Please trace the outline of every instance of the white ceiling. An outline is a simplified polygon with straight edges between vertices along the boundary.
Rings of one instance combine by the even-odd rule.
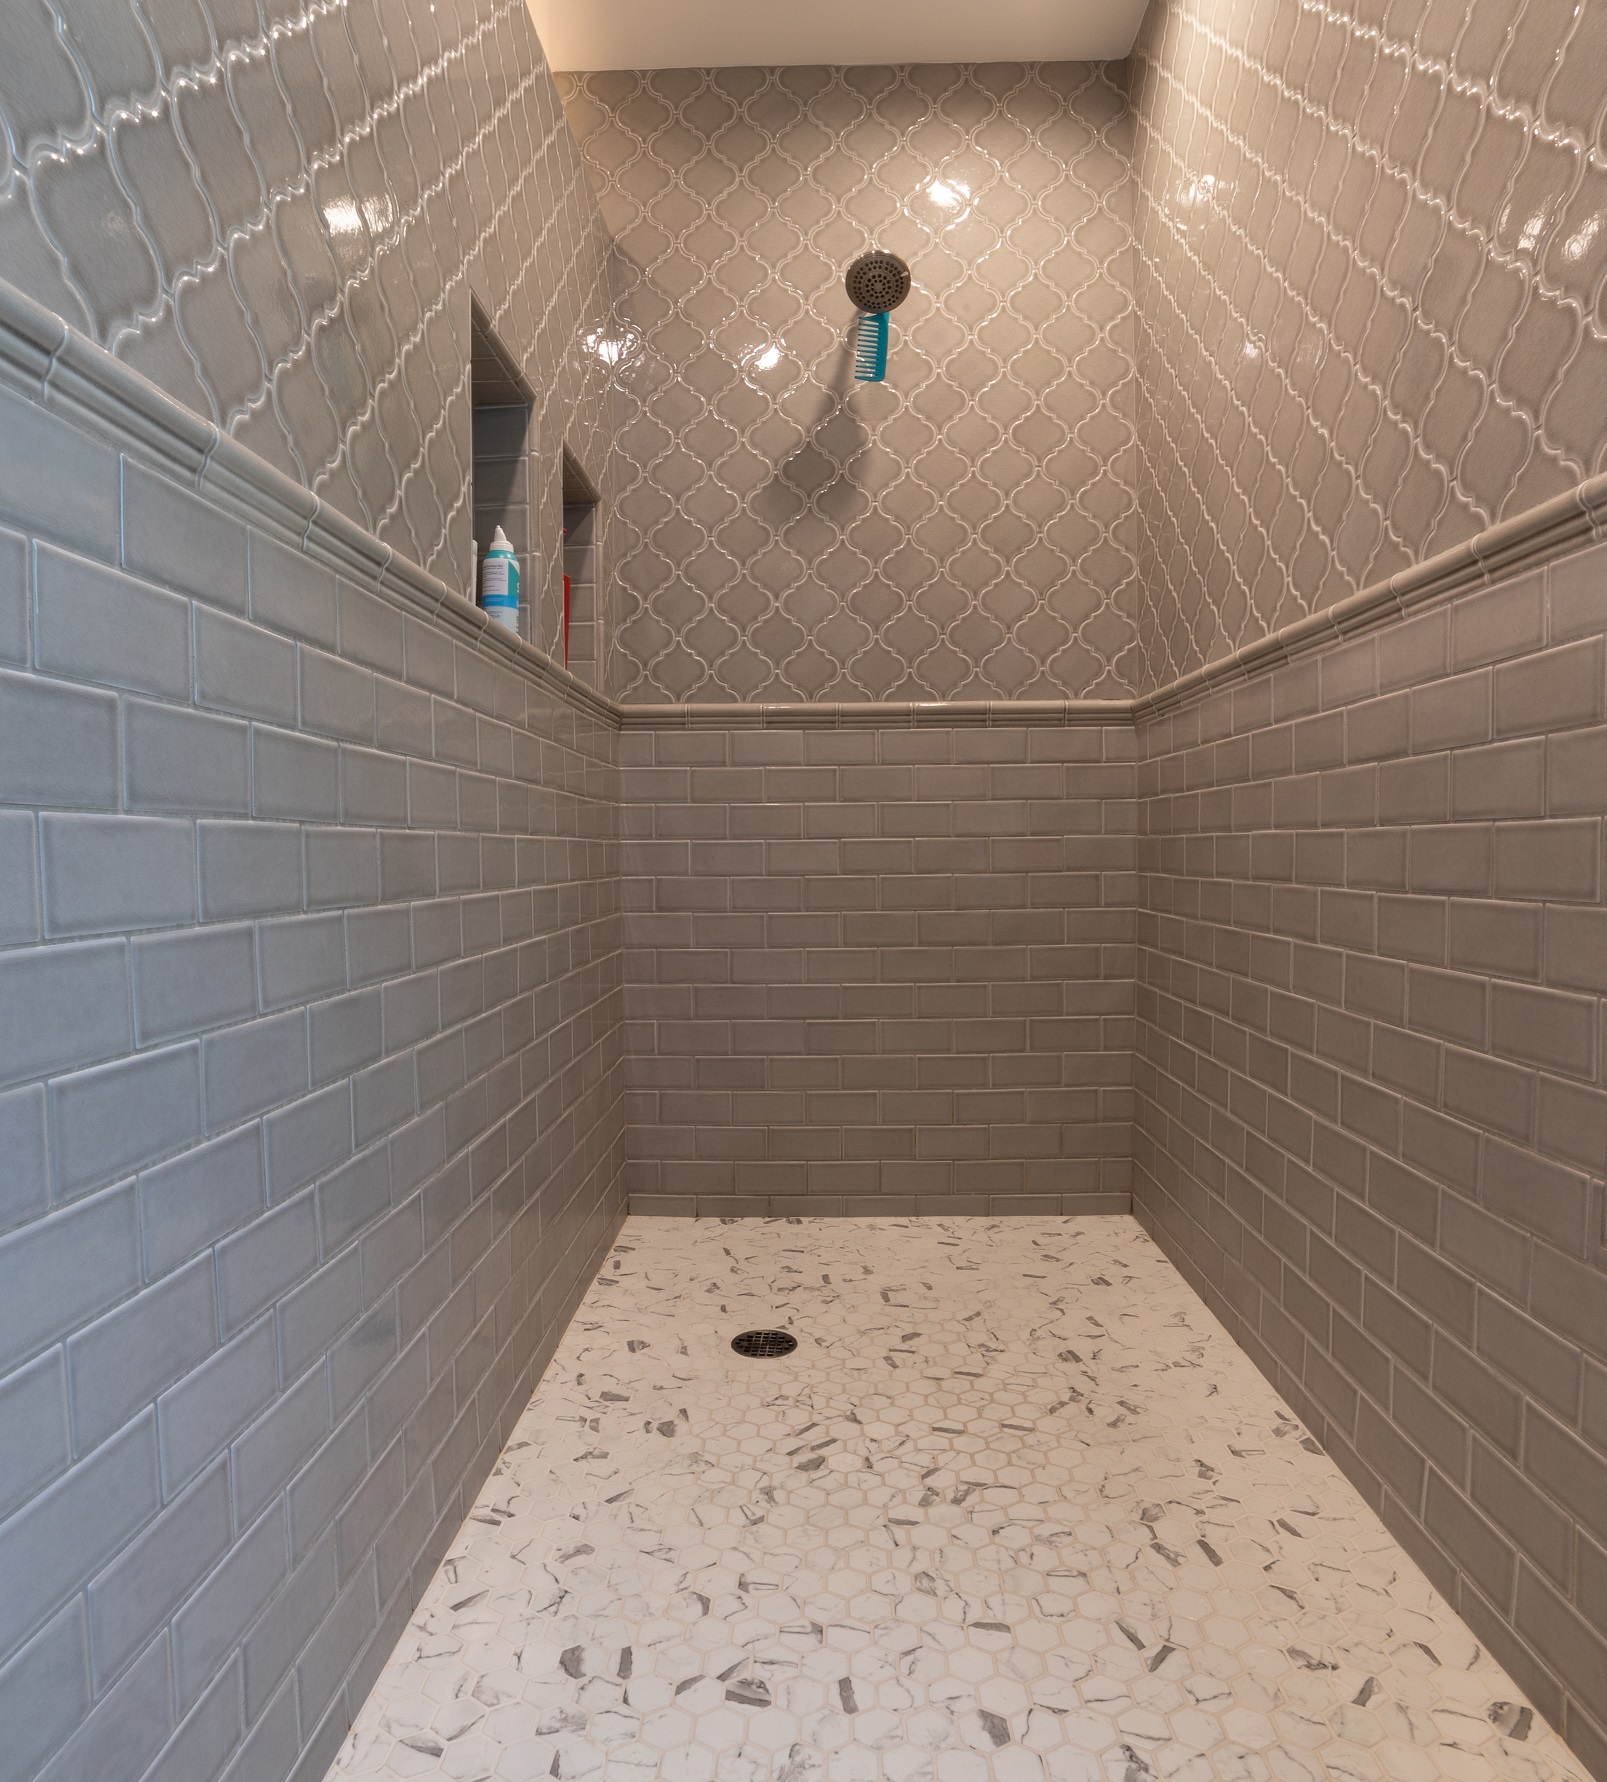
[[[552,67],[561,72],[632,69],[1120,59],[1130,51],[1147,0],[526,0]]]

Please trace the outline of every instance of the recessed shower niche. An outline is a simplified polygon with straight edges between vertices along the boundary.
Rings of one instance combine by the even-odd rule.
[[[534,391],[478,301],[471,298],[471,379],[473,422],[471,482],[475,551],[469,595],[478,602],[480,566],[497,527],[501,527],[516,553],[520,585],[519,633],[533,640],[531,617],[535,570],[532,501],[532,460],[535,444],[532,418]]]

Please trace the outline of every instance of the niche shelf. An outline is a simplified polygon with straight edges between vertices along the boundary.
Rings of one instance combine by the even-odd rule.
[[[471,300],[472,503],[477,547],[472,594],[478,599],[479,563],[500,524],[515,551],[520,575],[520,634],[530,639],[535,580],[532,458],[535,450],[532,421],[534,391],[476,299]]]

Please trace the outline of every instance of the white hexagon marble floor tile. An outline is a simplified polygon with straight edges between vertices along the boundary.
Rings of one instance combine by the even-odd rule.
[[[338,1758],[331,1777],[663,1782],[1382,1782],[1582,1782],[1584,1774],[1134,1221],[1080,1218],[692,1222],[632,1217]],[[800,1347],[787,1359],[742,1360],[728,1346],[741,1329],[791,1329]]]

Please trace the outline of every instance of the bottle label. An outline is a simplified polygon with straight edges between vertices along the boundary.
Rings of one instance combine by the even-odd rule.
[[[483,599],[488,603],[494,599],[507,598],[509,594],[509,579],[512,560],[506,557],[488,556],[483,565],[481,586]]]

